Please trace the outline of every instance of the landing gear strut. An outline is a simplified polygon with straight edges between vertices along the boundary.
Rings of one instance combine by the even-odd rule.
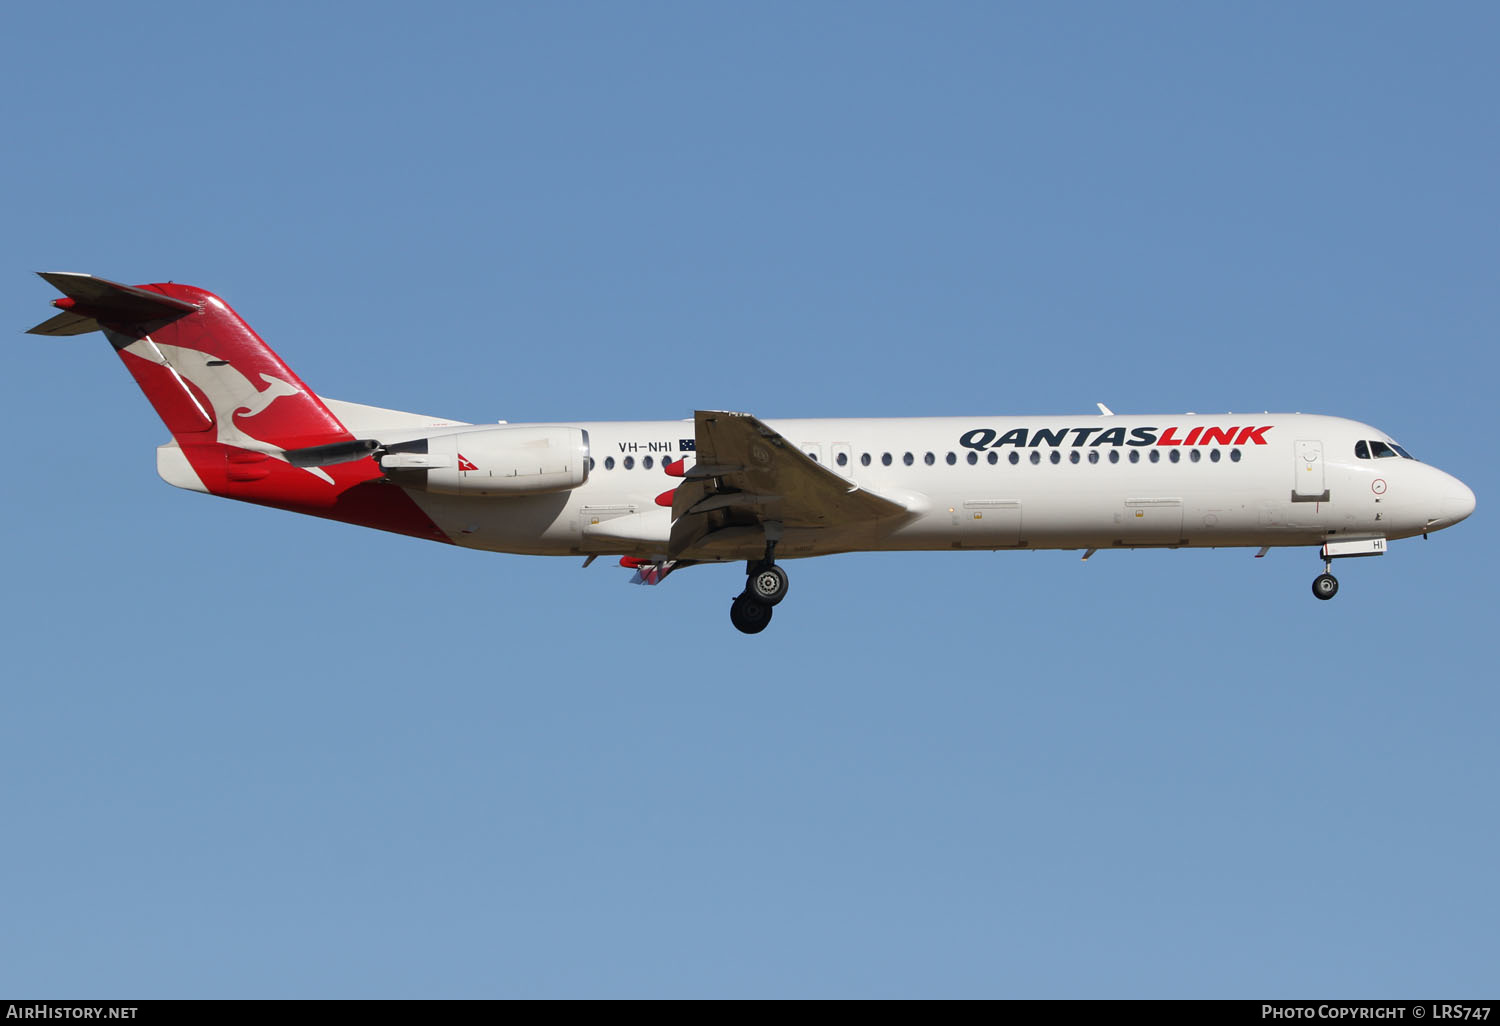
[[[773,608],[785,598],[789,584],[788,574],[774,562],[775,547],[780,535],[779,525],[768,524],[765,553],[763,560],[746,562],[747,579],[744,591],[734,599],[731,609],[731,620],[735,628],[746,634],[757,634],[769,624]]]
[[[1339,583],[1331,573],[1331,561],[1325,560],[1325,572],[1317,577],[1312,584],[1312,590],[1315,597],[1321,600],[1330,600],[1338,593]]]

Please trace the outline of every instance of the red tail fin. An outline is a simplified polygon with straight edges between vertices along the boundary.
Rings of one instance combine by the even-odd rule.
[[[189,286],[170,283],[131,287],[86,275],[46,274],[46,278],[68,297],[55,303],[66,312],[32,331],[74,333],[101,328],[181,446],[212,442],[264,453],[346,440],[352,437],[322,403],[234,311],[212,293]]]
[[[37,334],[66,335],[102,330],[170,431],[197,479],[213,494],[303,511],[438,540],[447,540],[398,489],[366,484],[384,476],[372,459],[323,468],[292,467],[284,451],[353,440],[353,436],[304,383],[227,304],[208,291],[174,283],[128,286],[83,274],[46,273],[42,276],[66,295],[53,303],[64,312],[30,330]]]

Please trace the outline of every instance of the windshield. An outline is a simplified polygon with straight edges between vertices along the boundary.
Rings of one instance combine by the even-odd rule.
[[[1390,458],[1403,458],[1416,461],[1404,448],[1392,441],[1360,440],[1355,443],[1354,449],[1355,457],[1362,460]]]

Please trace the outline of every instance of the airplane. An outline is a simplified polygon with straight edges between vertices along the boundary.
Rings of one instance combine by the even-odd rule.
[[[1106,549],[1229,547],[1317,546],[1324,564],[1311,589],[1323,601],[1338,593],[1332,560],[1382,555],[1390,542],[1451,527],[1474,512],[1475,494],[1459,479],[1418,461],[1382,430],[1350,419],[1300,414],[1118,416],[1103,404],[1088,416],[761,420],[744,412],[697,410],[691,420],[478,424],[363,405],[316,395],[218,295],[179,283],[125,285],[85,274],[38,272],[64,296],[52,302],[61,312],[28,331],[56,337],[102,330],[173,436],[156,450],[159,476],[181,488],[479,550],[573,557],[618,556],[636,583],[654,584],[691,565],[745,561],[746,584],[730,605],[731,623],[744,634],[760,633],[789,591],[782,560],[856,551],[1067,549],[1093,554]]]

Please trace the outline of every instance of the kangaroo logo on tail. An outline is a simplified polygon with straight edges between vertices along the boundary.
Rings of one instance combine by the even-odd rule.
[[[251,417],[260,413],[276,399],[281,397],[302,394],[302,390],[291,384],[262,371],[260,377],[269,386],[258,394],[258,398],[252,405],[237,407],[233,412],[235,416]]]
[[[148,335],[123,346],[122,351],[163,367],[175,376],[192,384],[207,397],[212,407],[212,414],[204,410],[190,390],[184,387],[206,422],[212,422],[216,430],[216,439],[220,444],[262,453],[287,463],[282,448],[253,436],[240,429],[235,418],[252,418],[262,413],[279,398],[303,394],[303,389],[263,372],[259,375],[266,387],[262,390],[229,363],[202,351],[158,343]],[[320,468],[300,468],[329,484],[334,484],[332,477]]]

